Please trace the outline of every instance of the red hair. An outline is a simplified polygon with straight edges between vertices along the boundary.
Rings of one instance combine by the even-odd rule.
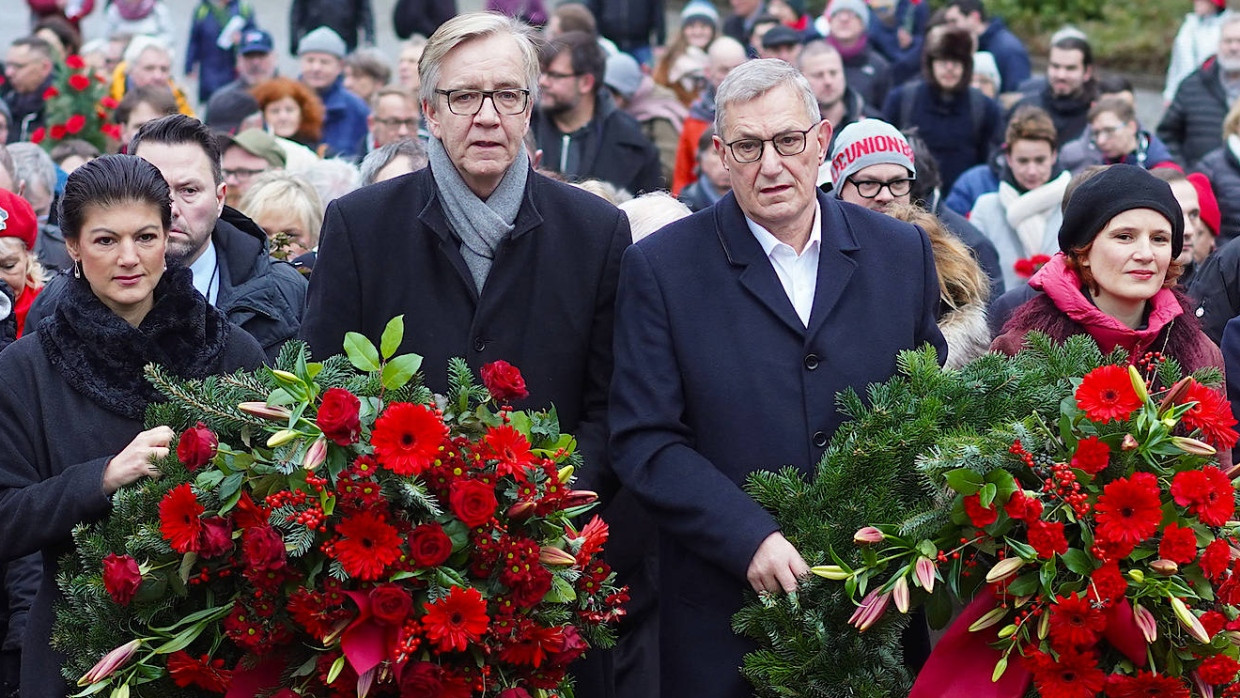
[[[299,82],[285,77],[275,77],[255,85],[250,91],[258,102],[261,110],[265,111],[268,105],[286,98],[291,98],[298,104],[301,114],[301,120],[296,133],[298,137],[316,143],[320,141],[325,112],[321,99],[311,89]]]

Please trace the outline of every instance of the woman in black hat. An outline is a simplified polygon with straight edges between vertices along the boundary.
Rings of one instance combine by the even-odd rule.
[[[1060,251],[1028,282],[1039,294],[1016,310],[990,348],[1011,355],[1022,350],[1027,333],[1039,330],[1058,342],[1081,333],[1090,334],[1104,354],[1122,347],[1134,362],[1154,352],[1177,360],[1187,373],[1210,365],[1222,369],[1223,363],[1219,348],[1201,331],[1188,299],[1173,288],[1182,268],[1176,260],[1183,246],[1185,217],[1169,185],[1135,165],[1116,165],[1080,175],[1070,188],[1059,237]]]

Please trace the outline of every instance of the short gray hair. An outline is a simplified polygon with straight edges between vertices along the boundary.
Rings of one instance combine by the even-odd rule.
[[[357,167],[346,160],[338,158],[330,158],[316,161],[306,167],[296,169],[292,172],[301,177],[311,185],[319,195],[322,204],[324,208],[334,200],[355,190],[360,187],[360,175]]]
[[[648,193],[619,204],[618,208],[625,213],[630,225],[633,242],[636,242],[677,220],[691,215],[691,211],[685,204],[663,191],[657,191]]]
[[[36,182],[42,185],[49,196],[54,195],[57,180],[56,167],[49,154],[38,145],[27,142],[19,142],[7,145],[8,152],[11,156],[14,167],[12,174],[16,183],[23,181],[30,183]]]
[[[175,60],[175,54],[172,48],[167,42],[160,38],[148,35],[136,35],[129,42],[123,54],[123,59],[126,64],[127,68],[132,67],[143,53],[151,49],[159,50],[166,54],[170,60]]]
[[[530,102],[538,103],[538,82],[541,71],[538,48],[534,44],[532,28],[518,20],[495,12],[475,12],[458,15],[442,24],[430,38],[419,61],[420,95],[421,100],[428,103],[433,102],[436,90],[439,86],[441,65],[451,51],[462,43],[475,39],[499,35],[510,35],[516,42],[522,55],[527,82],[526,87],[530,92]]]
[[[411,170],[415,171],[424,168],[428,163],[428,156],[425,148],[417,138],[405,138],[383,146],[366,155],[360,166],[362,187],[375,183],[378,173],[399,157],[406,157],[410,162]]]
[[[748,61],[732,70],[720,85],[716,95],[715,131],[722,139],[727,110],[733,104],[750,102],[781,86],[787,85],[797,92],[810,119],[815,123],[821,122],[821,114],[817,100],[807,80],[797,68],[779,59],[758,59]]]

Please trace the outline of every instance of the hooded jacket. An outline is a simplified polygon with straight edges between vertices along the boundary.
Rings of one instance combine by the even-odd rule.
[[[1240,236],[1240,160],[1235,149],[1226,142],[1223,146],[1210,152],[1199,162],[1198,169],[1208,177],[1217,199],[1221,215],[1221,221],[1216,246],[1221,247],[1228,241]]]
[[[1229,108],[1229,103],[1220,78],[1220,69],[1217,62],[1212,59],[1183,80],[1156,129],[1156,133],[1179,163],[1191,170],[1196,169],[1198,163],[1207,153],[1223,145],[1222,126]]]

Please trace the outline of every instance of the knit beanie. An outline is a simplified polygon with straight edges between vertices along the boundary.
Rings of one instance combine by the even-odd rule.
[[[632,56],[621,51],[607,57],[603,83],[627,99],[632,97],[640,88],[643,78],[643,73],[639,64]]]
[[[691,0],[683,9],[680,15],[680,21],[682,26],[691,21],[706,21],[713,25],[717,26],[719,21],[719,13],[712,3],[705,0]]]
[[[302,37],[298,43],[298,57],[310,53],[324,53],[332,55],[340,59],[344,58],[347,52],[346,44],[339,34],[325,26],[320,26]]]
[[[1115,216],[1132,209],[1151,209],[1165,217],[1172,226],[1172,259],[1178,257],[1182,251],[1184,239],[1184,225],[1183,214],[1169,184],[1156,178],[1142,167],[1125,164],[1118,164],[1106,168],[1079,185],[1072,194],[1064,211],[1058,240],[1061,251],[1067,253],[1091,243]]]
[[[1215,236],[1219,235],[1221,224],[1221,213],[1218,201],[1211,184],[1206,175],[1202,173],[1192,173],[1187,176],[1188,181],[1192,184],[1198,195],[1200,210],[1200,217]]]
[[[862,25],[868,27],[870,22],[870,9],[864,0],[831,0],[826,9],[825,14],[829,20],[838,12],[847,10],[852,12],[860,18]]]
[[[868,118],[848,125],[837,134],[831,157],[831,179],[838,197],[844,180],[860,170],[875,164],[896,164],[905,167],[911,177],[915,177],[914,152],[905,137],[892,125],[879,119]]]
[[[37,218],[30,204],[23,198],[14,193],[0,188],[0,237],[12,237],[20,239],[26,246],[28,251],[32,251],[35,247],[38,228]]]
[[[998,89],[1002,81],[1000,72],[993,54],[986,51],[978,51],[973,56],[973,75],[983,76],[990,79]]]

